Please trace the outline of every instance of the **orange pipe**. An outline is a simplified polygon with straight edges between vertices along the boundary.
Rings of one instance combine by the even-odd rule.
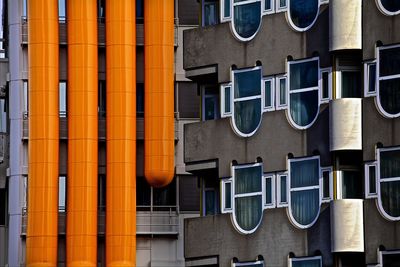
[[[49,266],[56,266],[57,262],[58,184],[59,138],[58,101],[59,95],[58,91],[59,79],[58,72],[59,64],[58,19],[58,8],[57,0],[30,0],[28,7],[28,39],[29,47],[28,51],[29,85],[29,142],[28,146],[29,160],[28,201],[28,220],[26,244],[26,262],[28,267]]]
[[[145,21],[144,25],[145,29],[145,118],[145,176],[149,184],[155,187],[162,187],[167,185],[172,181],[174,174],[174,0],[146,0],[144,3]]]
[[[68,22],[68,162],[67,231],[66,239],[67,265],[72,267],[97,266],[97,205],[98,151],[98,124],[97,109],[98,89],[97,85],[98,79],[97,17],[97,5],[96,0],[67,0]]]
[[[106,109],[107,123],[107,147],[106,214],[106,260],[107,266],[136,266],[136,57],[135,52],[136,46],[135,1],[129,0],[106,0],[106,64],[107,86],[107,105]]]

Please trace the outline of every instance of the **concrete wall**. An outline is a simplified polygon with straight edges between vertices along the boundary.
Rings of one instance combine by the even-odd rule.
[[[259,254],[265,258],[265,267],[286,267],[288,254],[292,252],[299,256],[313,255],[316,250],[320,250],[323,256],[324,266],[328,266],[332,264],[332,256],[330,253],[330,238],[329,207],[325,206],[316,224],[308,230],[300,230],[291,225],[286,214],[286,209],[273,209],[264,211],[264,214],[262,223],[255,233],[248,235],[239,234],[234,228],[229,214],[210,216],[185,220],[185,259],[218,256],[220,267],[230,267],[231,260],[235,257],[242,261],[247,261],[254,260]]]
[[[286,170],[286,157],[290,152],[296,157],[311,156],[316,149],[321,153],[321,166],[327,166],[331,165],[331,160],[329,150],[329,110],[327,106],[321,106],[320,113],[316,122],[310,129],[303,131],[296,130],[290,126],[286,118],[285,111],[264,112],[261,125],[257,132],[251,138],[243,138],[236,135],[233,131],[230,124],[230,118],[207,121],[185,125],[185,162],[188,163],[207,160],[218,159],[219,171],[219,177],[227,177],[231,175],[230,164],[234,159],[239,163],[246,163],[255,162],[258,156],[263,159],[265,172]]]
[[[285,13],[280,13],[263,16],[261,28],[253,40],[249,42],[240,42],[236,40],[231,32],[230,23],[224,23],[209,27],[193,29],[184,31],[184,69],[195,69],[203,66],[218,65],[218,83],[230,81],[230,68],[234,64],[239,68],[254,66],[258,60],[262,62],[263,68],[263,75],[272,75],[286,72],[285,67],[285,59],[290,55],[295,59],[299,59],[313,56],[313,52],[319,52],[322,67],[326,67],[331,65],[329,51],[329,12],[327,4],[321,7],[321,12],[314,26],[306,32],[302,33],[296,32],[292,30],[286,20]]]

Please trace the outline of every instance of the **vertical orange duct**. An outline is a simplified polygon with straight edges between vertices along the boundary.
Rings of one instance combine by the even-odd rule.
[[[68,159],[67,234],[66,238],[67,244],[67,265],[72,267],[97,266],[97,184],[98,162],[98,124],[97,109],[98,89],[97,85],[98,79],[97,17],[97,5],[96,0],[67,0],[68,24]]]
[[[28,39],[29,47],[28,51],[29,83],[29,143],[28,147],[29,153],[28,206],[28,220],[26,244],[26,262],[28,267],[45,266],[57,266],[57,248],[58,198],[58,172],[59,150],[58,89],[59,79],[58,73],[59,63],[58,30],[58,15],[57,0],[30,0],[28,7]]]
[[[107,119],[107,150],[106,229],[106,260],[107,266],[123,267],[128,266],[136,266],[136,57],[135,52],[136,46],[135,1],[129,0],[106,0],[106,47],[107,103],[106,111]]]
[[[172,181],[174,174],[174,0],[144,0],[145,21],[144,25],[145,29],[145,118],[145,176],[150,185],[157,187],[161,187],[168,184]]]

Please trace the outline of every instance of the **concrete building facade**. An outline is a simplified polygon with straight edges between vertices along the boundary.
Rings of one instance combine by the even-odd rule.
[[[184,126],[184,157],[187,171],[200,177],[202,216],[185,220],[185,258],[187,266],[400,266],[400,238],[398,234],[400,193],[396,188],[400,173],[400,45],[400,4],[395,1],[355,0],[259,1],[201,0],[201,27],[184,31],[184,67],[187,77],[199,85],[201,99],[202,121]]]

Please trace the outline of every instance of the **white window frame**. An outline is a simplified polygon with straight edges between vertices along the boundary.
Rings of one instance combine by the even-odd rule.
[[[227,178],[229,179],[221,179],[221,212],[222,214],[231,213],[233,208],[233,202],[232,204],[233,196],[232,197],[233,190],[233,184],[232,186],[233,181],[232,178]],[[225,197],[226,192],[225,190],[225,186],[228,184],[230,184],[231,190],[231,206],[230,208],[226,208]]]
[[[377,167],[377,184],[378,202],[377,200],[378,205],[378,209],[382,216],[386,219],[390,221],[400,221],[400,216],[398,217],[394,217],[388,214],[387,213],[384,209],[382,205],[381,187],[381,183],[386,182],[391,182],[400,181],[400,177],[398,177],[382,178],[380,174],[381,174],[380,169],[380,164],[381,152],[394,151],[399,151],[400,147],[390,147],[386,148],[380,148],[376,149]]]
[[[65,175],[61,175],[59,176],[58,191],[58,211],[60,212],[64,212],[66,211],[67,199],[67,178]],[[64,190],[64,198],[62,198],[62,194],[60,193],[63,188]]]
[[[288,108],[288,101],[289,103],[288,94],[288,77],[285,73],[285,75],[279,75],[275,78],[276,102],[276,110],[284,110]],[[286,102],[282,104],[280,101],[280,94],[281,96],[280,89],[280,84],[281,80],[285,80],[285,90],[284,90]]]
[[[284,0],[286,4],[287,5],[283,5],[283,6],[279,3],[281,3],[281,0],[276,0],[276,13],[285,12],[287,11],[288,7],[288,1],[290,0]]]
[[[369,78],[371,77],[370,72],[370,66],[376,65],[375,66],[377,69],[376,60],[370,60],[372,61],[367,61],[363,64],[364,74],[364,97],[369,97],[376,96],[377,94],[377,85],[376,74],[375,77],[375,86],[374,91],[370,92],[369,91]]]
[[[320,66],[320,62],[319,57],[314,57],[310,58],[304,59],[299,60],[287,61],[287,73],[288,71],[287,78],[287,100],[288,104],[287,111],[287,117],[289,122],[293,128],[300,130],[304,130],[309,128],[314,124],[317,119],[319,115],[320,107],[320,102],[319,98],[321,89],[320,86],[321,75]],[[299,93],[313,91],[318,89],[318,113],[315,117],[312,122],[305,126],[303,126],[297,125],[293,119],[290,114],[290,95],[295,93]],[[317,86],[313,87],[305,88],[299,88],[294,90],[290,90],[290,66],[292,65],[304,63],[305,62],[314,61],[317,60],[318,62],[318,75]]]
[[[63,81],[59,81],[59,117],[62,118],[66,118],[67,116],[68,103],[67,100],[68,95],[67,94],[68,89],[67,88],[67,81],[61,80]],[[66,104],[65,105],[63,108],[66,110],[62,110],[62,103]]]
[[[396,74],[388,76],[380,77],[380,51],[388,49],[397,48],[400,50],[400,44],[394,44],[396,45],[392,45],[377,47],[377,53],[376,51],[377,56],[376,63],[376,82],[377,100],[376,102],[378,106],[378,110],[384,117],[391,118],[395,118],[400,117],[400,112],[394,115],[387,113],[383,108],[380,101],[380,88],[379,90],[381,80],[388,80],[400,78],[400,69],[398,74]]]
[[[313,257],[306,257],[292,258],[288,258],[288,267],[292,267],[294,265],[291,263],[298,261],[316,260],[318,259],[320,262],[320,266],[322,267],[322,256],[315,256]]]
[[[290,221],[296,228],[301,229],[305,229],[309,228],[315,224],[318,219],[320,214],[322,201],[321,192],[322,179],[321,175],[320,156],[312,156],[310,157],[295,158],[289,159],[287,160],[288,170],[288,180],[289,188],[287,200],[288,200],[288,216]],[[291,204],[291,193],[297,191],[301,191],[312,190],[314,189],[318,189],[319,191],[319,208],[318,215],[310,224],[306,225],[302,225],[297,222],[294,218],[292,214],[291,207],[290,202]],[[301,187],[291,188],[290,183],[291,185],[291,175],[290,177],[291,169],[291,163],[294,162],[313,160],[318,159],[319,170],[319,174],[318,185],[313,186]]]
[[[220,96],[221,100],[220,109],[221,118],[231,117],[233,113],[233,109],[232,105],[233,101],[233,97],[232,93],[233,93],[232,87],[232,83],[228,83],[226,84],[221,84],[220,89]],[[230,107],[230,112],[225,112],[225,89],[227,88],[230,87],[230,101],[229,99]]]
[[[264,201],[263,203],[264,209],[269,209],[276,208],[276,203],[275,198],[276,200],[275,193],[275,186],[276,182],[275,181],[276,177],[275,174],[271,173],[267,174],[264,174],[263,177],[263,189]],[[267,192],[266,181],[267,179],[271,179],[271,199],[272,203],[266,203],[266,196],[265,196]]]
[[[321,191],[320,189],[321,195],[322,203],[329,203],[332,199],[333,201],[333,169],[330,165],[330,167],[320,167],[321,185]],[[324,172],[328,172],[329,174],[329,186],[328,184],[329,192],[329,197],[324,197],[323,193],[324,189],[324,179],[323,174]]]
[[[378,249],[378,261],[379,263],[375,266],[378,267],[384,267],[383,264],[383,255],[387,255],[400,254],[400,250],[391,250],[379,251]]]
[[[227,22],[231,21],[232,17],[232,2],[233,1],[229,0],[230,4],[230,16],[226,17],[224,15],[225,4],[225,0],[220,0],[220,19],[221,23]]]
[[[335,75],[336,73],[336,86],[335,90],[336,94],[336,99],[344,98],[342,96],[342,72],[360,72],[360,71],[357,67],[347,66],[342,66],[341,69],[337,70],[336,69]]]
[[[298,32],[305,32],[309,30],[316,22],[319,16],[320,12],[320,6],[321,4],[319,0],[318,1],[318,9],[317,14],[311,24],[304,28],[299,28],[301,27],[296,26],[292,19],[290,15],[290,4],[291,0],[286,0],[287,4],[287,8],[286,19],[290,27],[294,30]]]
[[[375,167],[375,188],[377,192],[378,187],[377,183],[378,183],[377,162],[375,161],[373,162],[369,162],[365,163],[364,167],[365,183],[365,197],[366,199],[370,199],[377,198],[378,196],[378,192],[372,193],[370,191],[370,172],[369,168],[371,167]]]
[[[262,81],[262,100],[263,112],[275,111],[275,82],[274,77],[264,77]],[[270,82],[271,84],[271,93],[270,91],[271,97],[271,104],[270,106],[266,106],[265,100],[266,94],[265,82]]]
[[[277,173],[276,177],[277,183],[276,181],[277,186],[276,193],[277,198],[276,203],[277,208],[284,208],[288,207],[289,203],[288,195],[289,191],[289,178],[288,173],[286,170],[285,172],[281,172]],[[281,202],[282,197],[281,194],[281,178],[282,176],[286,176],[286,202]]]
[[[239,41],[246,42],[251,40],[256,36],[260,29],[262,24],[262,20],[264,9],[264,5],[263,0],[245,0],[241,2],[236,2],[235,4],[234,0],[231,0],[231,29],[233,34],[235,38],[239,40]],[[235,27],[234,26],[234,8],[237,6],[248,4],[256,3],[259,2],[260,4],[260,23],[256,31],[252,36],[245,38],[241,37],[236,31]]]
[[[392,16],[400,14],[400,10],[399,10],[395,12],[388,11],[383,5],[381,2],[381,0],[376,0],[376,3],[378,8],[381,12],[382,13],[387,16]]]
[[[234,267],[250,267],[255,265],[262,264],[263,267],[264,265],[264,261],[262,260],[256,260],[258,261],[250,262],[235,262],[237,263],[232,262],[231,266]]]
[[[231,123],[235,133],[239,136],[242,137],[249,137],[254,135],[258,130],[262,122],[263,106],[263,85],[262,72],[262,68],[261,66],[257,66],[255,67],[237,70],[232,70],[231,74],[232,76],[231,81],[232,79],[231,94],[231,112],[232,110],[231,119]],[[246,134],[243,133],[238,129],[234,120],[234,106],[235,102],[238,102],[250,100],[254,100],[255,99],[260,99],[261,105],[261,111],[260,109],[261,118],[259,123],[255,130],[253,132]],[[235,95],[235,82],[234,84],[235,76],[236,74],[246,72],[254,71],[256,70],[260,70],[261,74],[260,85],[261,91],[259,95],[252,96],[246,97],[235,98],[234,93]]]
[[[262,9],[263,7],[262,11],[263,10],[262,14],[265,15],[267,15],[275,13],[275,0],[267,0],[270,1],[271,7],[271,8],[266,10],[265,7],[265,2],[266,1],[262,0]]]
[[[27,80],[24,80],[23,83],[23,105],[23,118],[28,118],[29,114],[29,85]]]
[[[329,103],[329,102],[332,98],[332,68],[330,67],[326,68],[320,68],[320,78],[319,83],[320,91],[319,89],[320,95],[320,104],[325,103]],[[323,97],[323,73],[328,73],[328,97],[326,98]]]

